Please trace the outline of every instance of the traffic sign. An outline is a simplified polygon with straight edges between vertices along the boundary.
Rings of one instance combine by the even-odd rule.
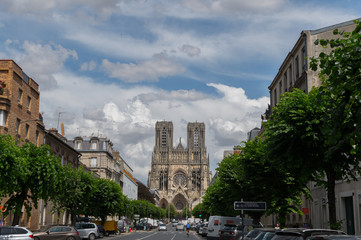
[[[140,217],[140,215],[136,214],[134,214],[134,219],[139,219]]]
[[[238,201],[234,202],[234,210],[250,210],[261,211],[265,211],[266,209],[266,203],[264,202],[249,202]]]

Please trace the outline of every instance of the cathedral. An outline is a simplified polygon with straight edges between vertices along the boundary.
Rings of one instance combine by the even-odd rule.
[[[199,203],[210,183],[212,177],[209,168],[209,157],[207,154],[205,143],[205,127],[204,123],[193,122],[187,124],[187,145],[185,148],[182,144],[181,139],[176,147],[173,146],[173,122],[161,121],[156,123],[155,136],[155,144],[152,159],[151,169],[148,176],[148,187],[151,189],[157,189],[160,195],[159,206],[165,209],[171,202],[174,205],[179,213],[186,207],[191,210]]]

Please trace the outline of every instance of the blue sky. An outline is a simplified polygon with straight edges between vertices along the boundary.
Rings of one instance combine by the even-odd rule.
[[[58,128],[58,119],[65,124],[65,134],[68,139],[78,136],[102,135],[114,142],[114,147],[134,170],[135,177],[146,183],[151,161],[151,154],[154,146],[155,122],[161,120],[172,121],[174,126],[174,144],[178,145],[179,137],[185,145],[187,122],[204,122],[206,126],[206,142],[213,174],[225,151],[246,140],[247,132],[261,124],[261,114],[265,112],[269,101],[268,87],[277,73],[280,65],[297,40],[302,30],[312,30],[361,17],[361,0],[304,0],[176,0],[172,1],[158,0],[61,0],[2,0],[0,10],[0,58],[15,60],[22,69],[40,85],[41,97],[40,110],[43,114],[46,128]]]

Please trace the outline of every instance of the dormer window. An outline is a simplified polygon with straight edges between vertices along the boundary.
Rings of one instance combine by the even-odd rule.
[[[81,144],[83,143],[79,140],[76,140],[75,143],[75,149],[81,149]]]
[[[96,150],[97,148],[98,141],[96,140],[92,140],[91,143],[91,148],[92,150]]]

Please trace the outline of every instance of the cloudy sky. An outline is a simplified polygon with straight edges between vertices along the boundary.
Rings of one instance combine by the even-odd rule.
[[[361,17],[361,1],[357,0],[196,0],[60,0],[0,0],[0,58],[13,60],[40,85],[41,99],[40,110],[43,114],[46,128],[59,128],[58,121],[65,123],[65,137],[100,135],[107,137],[114,143],[114,147],[134,170],[135,177],[146,183],[154,145],[156,121],[172,121],[174,126],[174,144],[177,145],[180,137],[185,144],[187,122],[204,122],[206,126],[206,142],[213,174],[225,151],[246,140],[247,132],[261,124],[261,114],[265,112],[269,101],[268,87],[275,76],[282,62],[297,40],[302,30],[312,30]]]

